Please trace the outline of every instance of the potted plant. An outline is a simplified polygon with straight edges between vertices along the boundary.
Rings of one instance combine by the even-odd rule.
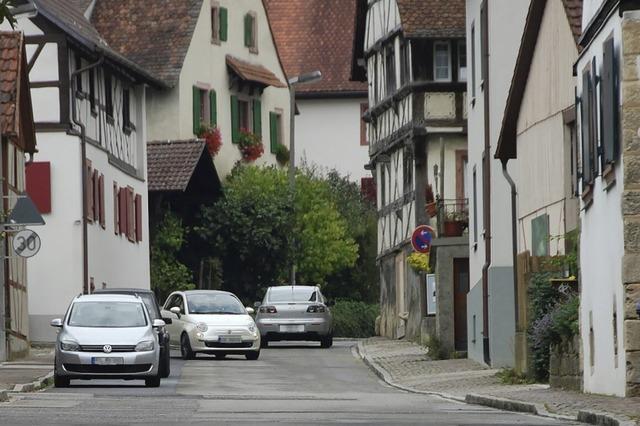
[[[247,162],[253,162],[263,154],[264,148],[260,137],[252,132],[246,129],[240,129],[239,134],[238,142],[238,146],[242,154],[243,160]]]
[[[426,209],[427,214],[431,217],[435,217],[437,214],[437,204],[433,192],[432,187],[429,183],[426,187],[425,193]]]
[[[222,145],[221,134],[220,129],[216,127],[211,127],[207,125],[202,125],[199,130],[198,137],[204,139],[208,149],[211,155],[214,156],[218,153]]]
[[[444,237],[451,237],[462,236],[463,232],[467,225],[467,220],[465,212],[457,211],[447,212],[444,217],[443,231]]]
[[[414,252],[407,257],[407,262],[412,269],[417,273],[429,273],[431,270],[429,264],[429,255],[425,253]]]
[[[284,145],[282,144],[278,144],[275,148],[274,153],[279,164],[283,165],[283,166],[287,164],[289,162],[290,152],[288,148]]]

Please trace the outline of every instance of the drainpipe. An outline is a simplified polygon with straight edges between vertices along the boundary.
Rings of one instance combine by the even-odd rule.
[[[519,307],[518,296],[517,273],[517,227],[516,204],[516,200],[517,192],[515,183],[509,174],[507,168],[508,159],[501,159],[503,175],[507,181],[511,189],[511,217],[512,239],[513,274],[514,298],[515,320],[515,331],[519,331]]]
[[[88,227],[87,218],[88,214],[87,207],[87,190],[86,186],[88,177],[87,175],[86,162],[87,158],[86,151],[86,126],[76,117],[76,98],[75,93],[77,89],[76,77],[84,72],[97,67],[101,65],[105,59],[102,55],[98,61],[83,68],[73,71],[70,77],[72,90],[71,98],[72,122],[76,125],[80,127],[81,141],[81,149],[82,203],[82,238],[83,260],[83,286],[82,293],[86,288],[89,292],[88,273]]]
[[[484,17],[481,11],[481,25],[485,29],[481,36],[481,46],[483,42],[486,48],[482,60],[482,68],[485,74],[484,77],[483,98],[484,108],[483,112],[484,116],[484,141],[483,164],[483,204],[485,254],[485,262],[482,268],[482,295],[483,327],[483,356],[485,364],[491,365],[490,342],[489,311],[489,271],[492,261],[491,238],[491,169],[490,116],[490,103],[489,48],[489,43],[488,0],[483,0],[481,8],[484,7]]]

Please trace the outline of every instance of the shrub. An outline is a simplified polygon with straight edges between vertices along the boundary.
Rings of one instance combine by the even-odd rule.
[[[368,304],[360,301],[344,300],[338,300],[335,305],[331,309],[334,325],[334,336],[339,337],[361,338],[370,337],[375,335],[375,322],[376,318],[379,314],[379,306],[376,304]]]
[[[290,152],[288,148],[284,145],[280,144],[277,144],[275,148],[275,152],[274,152],[277,160],[279,164],[284,165],[288,164],[290,157]]]

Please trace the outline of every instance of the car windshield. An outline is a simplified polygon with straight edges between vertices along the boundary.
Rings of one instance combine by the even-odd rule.
[[[160,319],[159,310],[155,301],[152,295],[147,293],[138,294],[143,301],[147,309],[152,320],[156,319]]]
[[[271,288],[269,292],[268,301],[275,303],[284,303],[307,302],[316,302],[316,293],[315,288],[295,287],[282,287],[280,288]]]
[[[73,305],[67,325],[81,327],[101,327],[108,328],[115,327],[119,328],[130,327],[142,327],[148,325],[142,304],[135,302],[112,302],[77,302]]]
[[[199,294],[191,294],[187,296],[187,303],[189,311],[189,314],[246,314],[245,308],[243,306],[234,296],[223,293],[201,293]]]

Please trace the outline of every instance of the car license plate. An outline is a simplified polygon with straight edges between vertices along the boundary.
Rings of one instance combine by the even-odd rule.
[[[219,337],[219,342],[222,343],[241,343],[242,339],[241,340],[241,336],[237,336],[229,335],[231,336],[224,335]]]
[[[92,364],[97,365],[120,365],[124,364],[124,358],[122,357],[92,357]]]
[[[280,325],[280,329],[279,327],[280,332],[287,333],[300,333],[304,332],[304,325]]]

